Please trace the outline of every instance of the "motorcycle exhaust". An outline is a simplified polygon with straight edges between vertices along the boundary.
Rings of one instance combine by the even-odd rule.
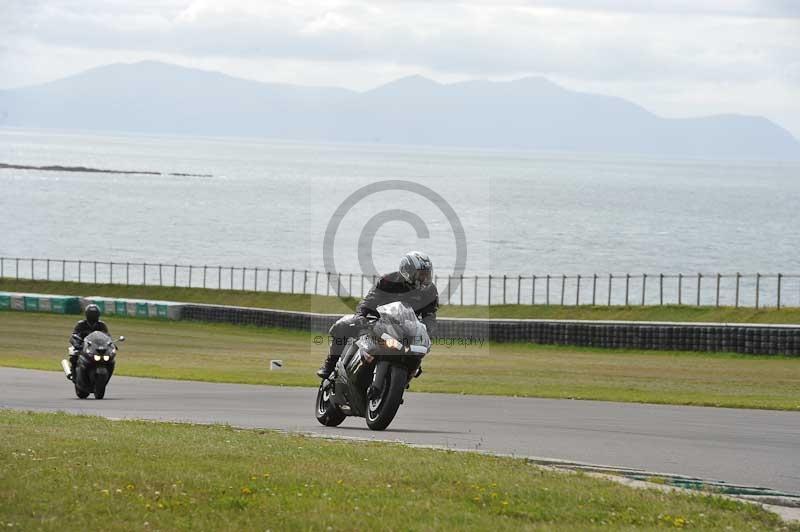
[[[71,373],[70,366],[68,361],[66,359],[62,359],[61,361],[61,365],[64,372],[68,379],[69,377],[70,379]]]

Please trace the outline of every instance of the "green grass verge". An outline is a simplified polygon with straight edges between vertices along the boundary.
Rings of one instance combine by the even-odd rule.
[[[582,306],[510,305],[474,306],[442,305],[440,316],[482,318],[532,318],[555,319],[606,320],[708,322],[765,323],[800,323],[800,308],[764,309],[757,310],[750,308],[671,306],[611,306]],[[315,296],[269,292],[258,292],[146,286],[100,285],[45,281],[18,281],[0,278],[0,291],[32,292],[71,295],[121,297],[242,306],[340,314],[351,312],[357,302],[354,298],[344,301],[332,296]]]
[[[455,346],[436,345],[424,362],[425,374],[411,384],[414,391],[606,400],[615,401],[793,410],[800,410],[800,358],[711,353],[607,350],[516,343]],[[303,386],[317,386],[314,373],[328,349],[314,341],[323,337],[306,332],[232,325],[125,318],[108,319],[112,334],[128,336],[120,351],[116,372],[123,375],[240,383]],[[39,369],[58,370],[75,317],[71,316],[6,311],[0,313],[0,365]],[[269,371],[269,359],[283,359],[284,370]]]
[[[331,441],[264,431],[135,421],[111,421],[96,417],[0,411],[0,527],[11,530],[342,530],[555,530],[691,528],[697,530],[800,530],[757,506],[711,496],[632,489],[607,480],[545,470],[515,459],[411,448],[392,444]]]

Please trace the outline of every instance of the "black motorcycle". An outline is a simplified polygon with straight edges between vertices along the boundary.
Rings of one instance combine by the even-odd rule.
[[[403,395],[411,378],[421,375],[421,361],[430,349],[431,343],[426,327],[418,318],[412,308],[398,301],[378,308],[380,317],[372,323],[371,330],[346,346],[334,370],[329,377],[323,380],[319,388],[316,401],[316,419],[325,426],[339,426],[347,416],[364,417],[371,430],[383,430],[391,423],[403,401]]]
[[[70,366],[68,360],[62,360],[61,365],[68,378],[73,381],[77,398],[86,399],[90,394],[94,394],[95,399],[103,399],[105,394],[108,383],[114,371],[117,348],[115,341],[108,335],[100,331],[95,331],[86,336],[81,345],[80,338],[76,336],[73,337],[73,344],[81,347],[70,346],[70,355],[74,354],[78,355],[74,373],[70,371]],[[122,336],[116,342],[123,342],[126,338]]]

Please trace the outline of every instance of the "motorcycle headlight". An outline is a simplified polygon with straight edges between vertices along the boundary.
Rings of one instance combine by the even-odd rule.
[[[102,357],[104,361],[108,361],[110,360],[110,356],[108,355],[106,355]]]
[[[386,333],[381,334],[381,338],[385,343],[386,346],[397,350],[403,350],[403,344],[393,337]]]
[[[94,357],[93,357],[95,361],[100,361],[102,357],[99,355],[94,355]]]

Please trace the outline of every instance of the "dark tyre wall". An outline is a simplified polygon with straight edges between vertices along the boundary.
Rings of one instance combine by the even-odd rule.
[[[703,351],[720,351],[757,354],[800,355],[800,325],[769,325],[686,323],[623,322],[545,320],[487,320],[440,318],[435,336],[441,338],[458,338],[499,342],[527,342],[547,344],[640,349]],[[222,306],[186,304],[182,308],[181,319],[208,321],[294,329],[325,333],[339,316],[334,315]]]

